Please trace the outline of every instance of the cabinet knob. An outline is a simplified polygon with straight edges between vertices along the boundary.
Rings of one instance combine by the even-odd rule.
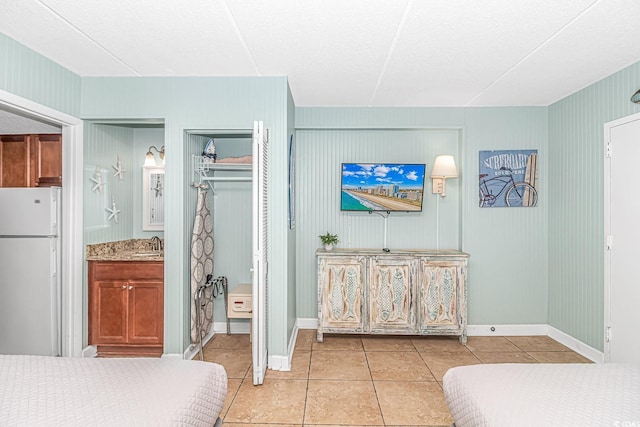
[[[129,290],[133,289],[133,287],[131,284],[128,288]]]
[[[126,289],[127,286],[126,285],[122,285],[121,289],[122,287],[122,289]]]

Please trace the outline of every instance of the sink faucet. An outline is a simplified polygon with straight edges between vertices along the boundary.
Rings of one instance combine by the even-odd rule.
[[[163,250],[163,243],[161,239],[157,236],[153,236],[150,240],[151,240],[151,249],[154,251],[159,251]]]

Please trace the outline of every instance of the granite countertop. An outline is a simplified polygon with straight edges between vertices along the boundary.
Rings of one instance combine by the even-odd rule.
[[[156,262],[164,260],[164,250],[153,250],[153,241],[150,239],[131,239],[120,241],[103,243],[86,246],[86,259],[89,261],[151,261]],[[163,248],[164,241],[160,240]]]

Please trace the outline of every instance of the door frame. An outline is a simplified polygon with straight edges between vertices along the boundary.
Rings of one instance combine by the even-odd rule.
[[[62,356],[81,357],[84,331],[83,324],[83,280],[82,276],[84,255],[83,254],[83,184],[83,120],[0,89],[0,105],[14,111],[22,113],[29,117],[41,119],[62,127],[62,178],[64,185],[62,191],[61,277],[62,307]]]
[[[603,333],[604,349],[604,363],[610,362],[611,342],[610,338],[611,312],[611,252],[610,247],[611,225],[611,174],[610,137],[611,129],[629,123],[640,120],[640,113],[636,113],[604,124],[604,181],[604,240],[605,244],[604,253],[604,292],[603,296],[604,306],[604,329]]]

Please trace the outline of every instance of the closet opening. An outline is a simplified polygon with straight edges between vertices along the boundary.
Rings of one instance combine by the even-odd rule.
[[[216,334],[250,334],[255,384],[261,384],[266,366],[266,323],[265,319],[266,259],[266,136],[261,122],[254,122],[254,129],[230,130],[186,130],[186,161],[191,162],[189,182],[191,186],[186,201],[192,221],[187,221],[185,244],[190,248],[190,278],[188,286],[191,320],[191,345],[198,350]]]

